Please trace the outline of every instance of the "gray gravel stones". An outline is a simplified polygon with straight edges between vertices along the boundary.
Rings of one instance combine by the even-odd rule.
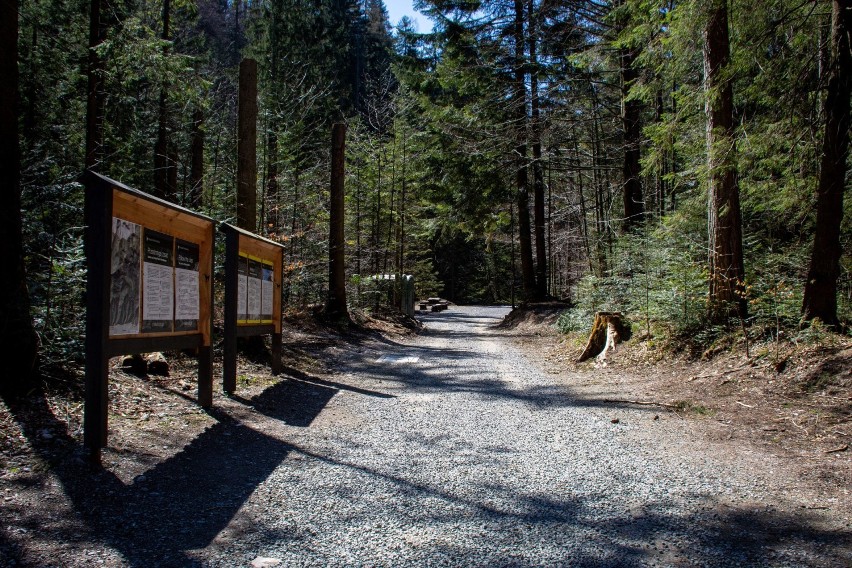
[[[280,558],[282,566],[745,566],[851,565],[848,529],[825,528],[818,518],[792,512],[771,480],[748,461],[718,459],[704,451],[687,423],[656,409],[617,407],[573,396],[570,387],[533,368],[511,342],[490,328],[508,311],[504,308],[458,308],[425,317],[426,333],[402,343],[378,343],[341,362],[340,387],[310,419],[290,426],[263,415],[244,424],[286,442],[286,452],[268,476],[259,482],[228,524],[210,544],[187,555],[208,566],[247,566],[258,557]]]

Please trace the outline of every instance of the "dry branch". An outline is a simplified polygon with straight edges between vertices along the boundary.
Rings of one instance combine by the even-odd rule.
[[[738,367],[726,370],[721,372],[717,372],[701,375],[693,376],[688,379],[689,382],[704,378],[711,378],[723,376],[746,368],[753,365],[749,362],[745,364]]]
[[[650,406],[657,406],[674,410],[677,410],[681,408],[679,405],[675,404],[666,403],[655,401],[644,401],[621,399],[601,399],[601,402],[610,403],[631,404],[635,405]]]

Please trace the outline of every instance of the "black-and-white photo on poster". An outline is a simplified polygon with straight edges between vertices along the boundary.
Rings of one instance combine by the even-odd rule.
[[[173,332],[174,308],[174,267],[173,256],[174,240],[171,236],[147,229],[144,230],[143,237],[143,264],[142,331],[147,333],[154,332]]]
[[[175,245],[175,331],[192,331],[197,330],[200,310],[199,288],[199,245],[177,239]]]
[[[110,316],[109,335],[139,334],[140,329],[139,321],[140,301],[140,268],[141,226],[125,220],[113,217],[112,222],[110,302]]]
[[[237,319],[238,323],[246,323],[248,319],[247,303],[248,285],[248,260],[247,256],[240,254],[238,258],[237,307]]]
[[[262,293],[261,264],[257,259],[250,258],[248,264],[248,287],[247,302],[248,320],[253,323],[259,323],[261,318],[261,299]]]
[[[261,267],[262,290],[261,297],[261,310],[260,318],[263,324],[273,321],[274,275],[274,267],[271,263],[262,262]]]

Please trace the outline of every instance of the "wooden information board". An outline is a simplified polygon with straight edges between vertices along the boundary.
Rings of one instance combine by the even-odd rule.
[[[283,272],[283,246],[277,243],[223,222],[219,229],[226,235],[225,266],[225,289],[223,391],[232,395],[236,389],[237,363],[237,337],[245,337],[272,334],[272,372],[279,373],[281,365],[281,291]]]
[[[85,242],[87,269],[86,303],[87,307],[86,338],[86,396],[84,416],[84,443],[96,461],[107,441],[108,389],[108,361],[111,356],[197,348],[199,362],[198,381],[198,402],[204,408],[212,405],[212,343],[213,259],[215,224],[212,219],[136,190],[96,173],[86,172],[81,179],[86,186],[85,207]]]

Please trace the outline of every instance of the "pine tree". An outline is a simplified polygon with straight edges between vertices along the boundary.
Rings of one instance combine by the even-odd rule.
[[[726,0],[713,0],[707,8],[704,36],[705,110],[707,118],[707,145],[709,198],[708,217],[710,282],[709,303],[711,321],[722,322],[731,316],[745,317],[747,307],[743,291],[745,279],[742,244],[742,226],[735,160],[735,142],[733,128],[733,93],[729,74],[730,48]]]
[[[834,327],[838,326],[837,305],[837,282],[840,272],[840,259],[842,252],[840,241],[846,175],[850,141],[850,101],[852,90],[852,0],[832,0],[831,57],[827,72],[828,77],[825,110],[825,121],[817,201],[816,231],[806,283],[802,310],[805,320],[819,319],[827,325]]]
[[[0,69],[3,79],[0,89],[0,178],[2,185],[0,208],[0,262],[4,268],[0,277],[0,344],[5,367],[4,378],[0,383],[0,391],[6,393],[23,391],[31,385],[37,351],[37,337],[33,328],[23,255],[21,205],[19,128],[17,111],[18,81],[18,15],[16,3],[4,1],[0,7],[0,40],[2,44],[0,51]]]

